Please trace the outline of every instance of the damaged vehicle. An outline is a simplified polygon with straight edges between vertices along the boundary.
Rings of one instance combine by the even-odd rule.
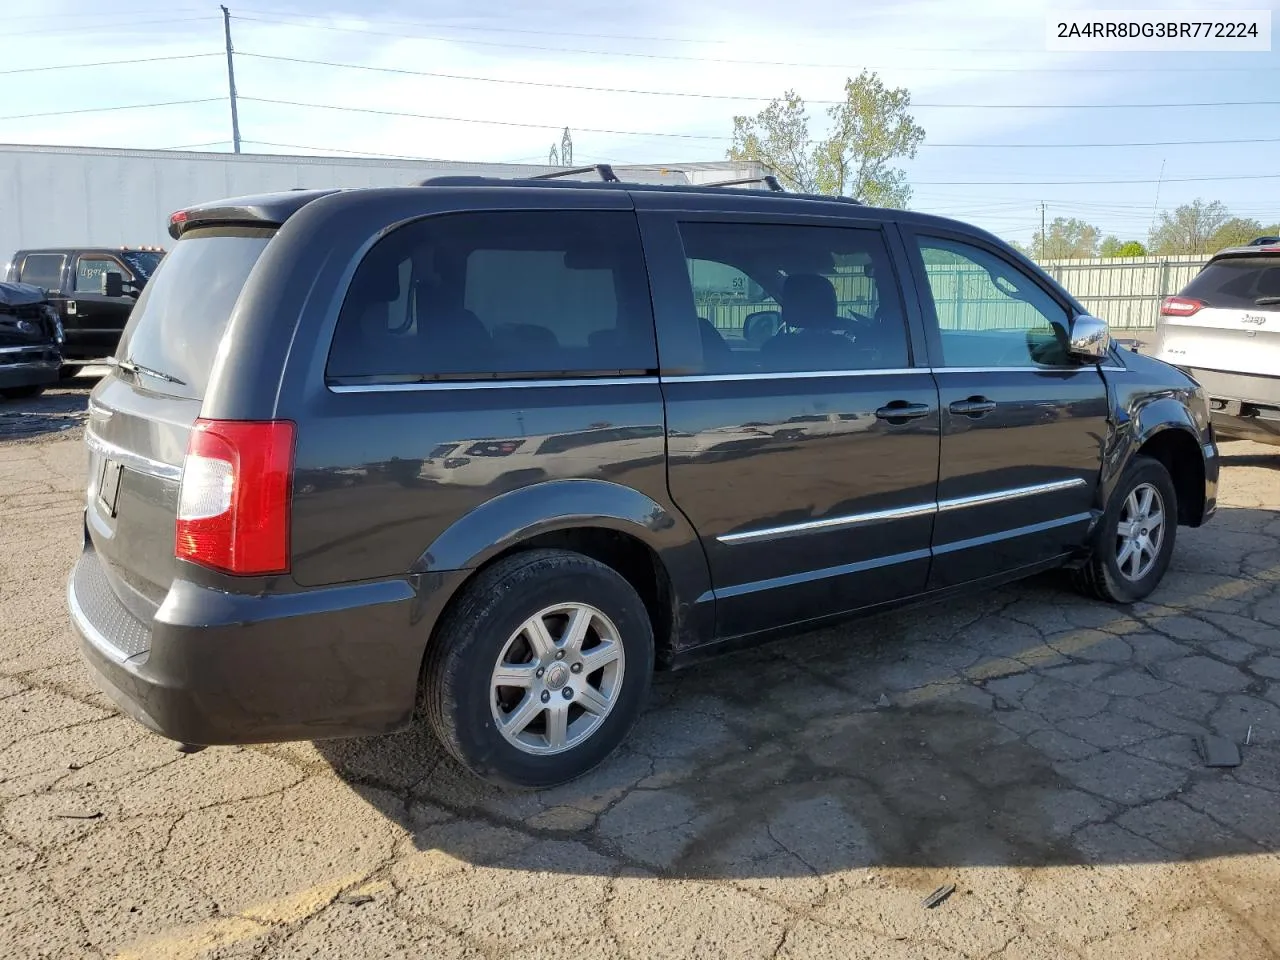
[[[0,282],[0,398],[13,399],[38,396],[49,385],[58,382],[61,363],[62,328],[57,312],[50,304],[43,289],[26,284]]]

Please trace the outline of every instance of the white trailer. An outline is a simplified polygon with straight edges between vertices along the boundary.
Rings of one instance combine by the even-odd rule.
[[[0,145],[0,266],[18,249],[38,247],[168,246],[167,222],[171,212],[199,202],[294,188],[398,186],[441,175],[531,176],[563,169],[549,166],[456,162],[139,150],[75,147]],[[691,183],[758,177],[768,172],[759,163],[724,162],[614,167],[621,178],[643,182],[664,181]]]

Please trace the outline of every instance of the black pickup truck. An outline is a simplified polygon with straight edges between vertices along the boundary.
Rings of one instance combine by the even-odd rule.
[[[164,255],[164,250],[157,247],[84,248],[50,248],[21,250],[14,254],[4,279],[40,287],[48,292],[50,302],[59,313],[64,330],[62,377],[75,376],[84,364],[112,355],[138,296]]]

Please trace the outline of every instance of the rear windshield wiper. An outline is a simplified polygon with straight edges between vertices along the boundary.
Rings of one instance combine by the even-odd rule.
[[[1256,299],[1255,304],[1260,306],[1280,304],[1280,296],[1265,296]]]
[[[130,359],[125,360],[112,360],[112,365],[117,369],[136,375],[141,373],[167,382],[186,387],[185,381],[163,372],[138,363]]]

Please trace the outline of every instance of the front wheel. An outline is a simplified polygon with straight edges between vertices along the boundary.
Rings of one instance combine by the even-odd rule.
[[[600,764],[618,747],[638,717],[648,691],[654,660],[652,628],[645,605],[633,587],[618,572],[588,557],[567,551],[538,549],[516,554],[481,572],[444,619],[425,660],[422,703],[429,723],[448,751],[476,775],[504,786],[546,787],[574,779]]]
[[[1178,509],[1174,485],[1166,467],[1154,458],[1137,456],[1114,489],[1097,530],[1090,559],[1076,575],[1077,586],[1087,595],[1110,602],[1131,603],[1147,597],[1161,581],[1169,565],[1176,537]]]

